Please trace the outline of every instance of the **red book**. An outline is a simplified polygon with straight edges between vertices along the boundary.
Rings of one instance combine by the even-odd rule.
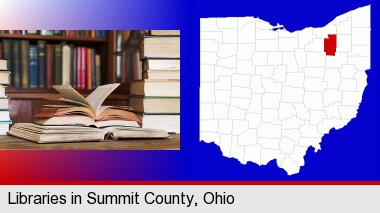
[[[82,65],[81,70],[81,81],[82,83],[81,87],[82,89],[86,89],[86,75],[87,71],[86,64],[86,52],[87,52],[85,47],[81,47],[81,62],[82,60],[81,65]]]
[[[54,77],[54,54],[55,48],[53,44],[47,44],[47,52],[46,69],[46,86],[47,88],[51,88],[55,78]]]

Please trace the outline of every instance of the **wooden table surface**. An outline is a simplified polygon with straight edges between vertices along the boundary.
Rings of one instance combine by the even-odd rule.
[[[141,139],[119,140],[117,141],[109,140],[102,142],[92,142],[70,143],[39,144],[25,140],[10,136],[0,136],[0,150],[180,150],[180,134],[171,134],[169,139]]]

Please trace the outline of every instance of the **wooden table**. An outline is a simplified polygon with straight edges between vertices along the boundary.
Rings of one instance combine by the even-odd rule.
[[[102,142],[92,142],[70,143],[39,144],[10,136],[0,136],[0,150],[180,150],[180,144],[179,142],[180,138],[180,134],[171,134],[169,139],[142,139],[120,140],[116,141],[110,140]]]

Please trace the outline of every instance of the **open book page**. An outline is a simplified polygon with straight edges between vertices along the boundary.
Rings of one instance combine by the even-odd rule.
[[[97,117],[99,115],[100,107],[104,101],[109,95],[109,94],[117,88],[120,84],[119,83],[115,83],[113,84],[109,84],[97,87],[86,99],[86,100],[90,105],[95,112]]]
[[[92,107],[91,106],[87,100],[72,87],[73,86],[67,85],[53,85],[52,87],[58,91],[64,98],[77,102],[81,103],[90,107]]]
[[[77,105],[83,106],[88,108],[92,110],[91,106],[88,105],[83,103],[79,102],[64,98],[58,98],[60,99],[52,98],[43,98],[46,100],[61,101],[66,103],[67,104],[72,104],[67,106]],[[56,108],[62,105],[44,105],[46,106],[54,108]]]

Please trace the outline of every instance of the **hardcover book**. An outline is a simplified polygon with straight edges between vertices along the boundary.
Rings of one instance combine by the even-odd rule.
[[[132,81],[131,84],[131,95],[144,96],[156,96],[163,97],[161,96],[172,97],[179,97],[180,95],[180,81],[178,80],[149,80],[145,79],[147,80],[142,80]]]
[[[29,45],[29,84],[30,88],[37,88],[38,86],[38,54],[37,45]]]
[[[38,40],[40,41],[37,41],[38,55],[38,84],[40,88],[45,88],[46,86],[46,41],[42,40]]]
[[[178,97],[160,97],[138,96],[131,96],[130,99],[130,105],[132,108],[134,112],[145,113],[160,114],[164,113],[179,114],[180,112],[180,98]]]
[[[140,55],[141,59],[152,58],[161,58],[159,59],[168,58],[180,58],[180,37],[176,36],[172,36],[168,37],[164,36],[147,36],[149,37],[144,37],[140,44]]]
[[[61,101],[67,105],[46,105],[34,116],[34,123],[42,125],[72,125],[93,126],[100,127],[117,125],[122,126],[131,126],[138,127],[141,123],[137,116],[132,112],[130,107],[124,106],[102,106],[102,104],[111,92],[120,85],[117,83],[111,84],[100,86],[96,89],[86,98],[81,95],[73,88],[69,85],[54,85],[53,87],[64,97],[59,99],[49,99],[52,100]]]
[[[13,40],[13,50],[12,54],[13,54],[12,58],[13,62],[12,69],[12,85],[15,87],[21,87],[21,40]]]
[[[4,59],[0,59],[0,70],[8,70],[8,60]]]
[[[50,143],[73,142],[99,141],[123,139],[144,138],[167,138],[170,136],[166,131],[158,129],[150,129],[131,127],[126,127],[118,126],[102,128],[85,127],[73,126],[45,126],[29,123],[16,123],[10,130],[7,134],[20,138],[38,143]]]
[[[29,87],[29,49],[29,41],[25,40],[22,40],[21,43],[21,71],[22,87],[25,88]]]
[[[150,30],[150,35],[155,36],[153,35],[162,36],[179,36],[180,34],[180,30]]]
[[[0,71],[0,84],[3,85],[8,85],[10,82],[10,72],[8,71]]]

